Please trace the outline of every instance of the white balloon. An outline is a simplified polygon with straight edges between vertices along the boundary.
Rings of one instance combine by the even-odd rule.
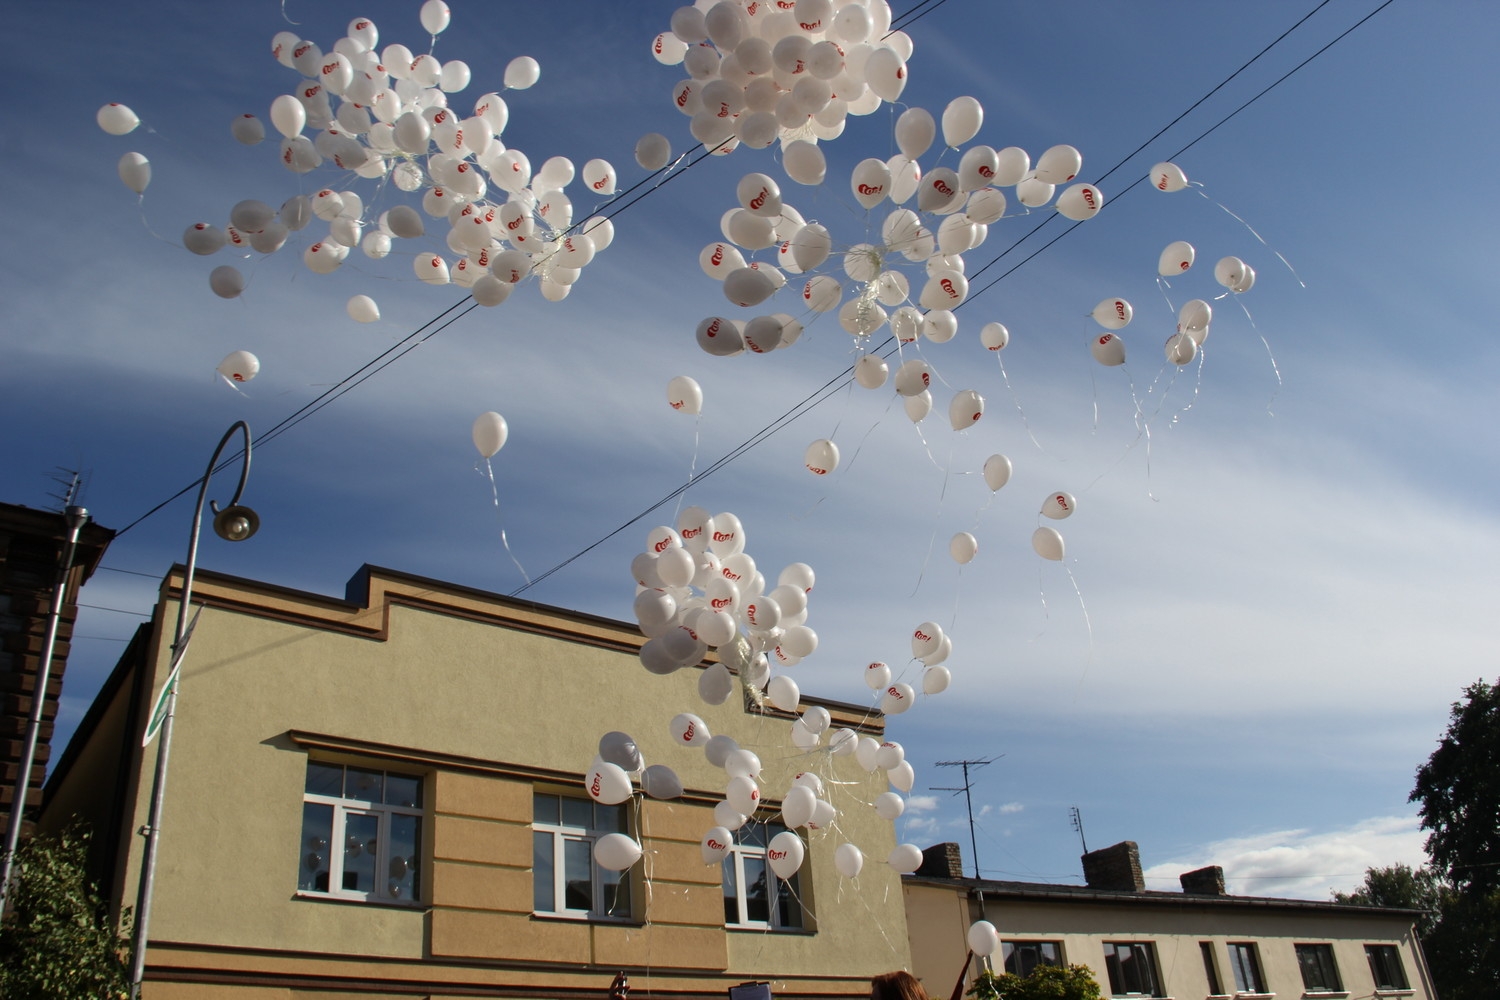
[[[1176,333],[1165,342],[1165,354],[1168,361],[1180,367],[1191,363],[1197,355],[1198,345],[1195,339],[1187,333]]]
[[[947,667],[940,665],[930,665],[924,670],[922,678],[922,690],[925,695],[935,695],[945,691],[951,682],[951,673]]]
[[[789,177],[797,183],[810,186],[821,184],[826,176],[826,160],[821,148],[816,144],[801,139],[785,145],[782,155],[783,167]]]
[[[782,822],[790,829],[805,826],[812,817],[817,798],[812,789],[801,785],[795,785],[787,791],[782,801],[781,814]]]
[[[767,694],[772,704],[783,711],[796,712],[800,702],[800,689],[795,680],[784,674],[779,674],[771,679],[767,689]]]
[[[1047,149],[1037,161],[1035,172],[1038,180],[1053,185],[1065,183],[1074,179],[1081,168],[1082,155],[1077,149],[1069,145],[1057,145]]]
[[[766,853],[767,862],[776,876],[784,880],[788,880],[793,877],[801,866],[805,856],[805,847],[800,837],[788,829],[778,834],[767,844]]]
[[[888,791],[877,796],[873,804],[876,813],[883,819],[892,821],[898,818],[905,810],[905,801],[898,793]]]
[[[1056,204],[1058,212],[1068,218],[1077,221],[1082,221],[1093,218],[1103,206],[1104,196],[1096,186],[1089,184],[1075,184],[1066,189],[1059,197]]]
[[[747,775],[738,775],[730,778],[726,784],[726,801],[734,810],[747,816],[753,815],[757,810],[761,796],[759,788],[754,779]]]
[[[1045,526],[1037,528],[1033,534],[1032,543],[1034,551],[1043,558],[1054,561],[1061,561],[1065,554],[1065,548],[1062,536],[1056,529]]]
[[[983,122],[983,109],[977,99],[967,96],[953,99],[945,109],[942,116],[942,129],[945,143],[948,147],[956,148],[971,140],[978,132]]]
[[[889,686],[892,676],[891,669],[886,663],[879,661],[868,663],[864,675],[866,685],[873,690],[880,691]]]
[[[1076,501],[1071,494],[1059,491],[1051,494],[1044,500],[1040,512],[1045,516],[1052,519],[1064,519],[1070,516],[1076,508]]]
[[[902,154],[909,160],[917,160],[930,148],[936,134],[937,125],[930,113],[921,107],[910,107],[897,118],[894,131],[897,144]]]
[[[954,430],[964,430],[970,427],[982,417],[984,410],[984,398],[976,390],[961,390],[952,400],[949,408],[950,424]]]
[[[540,72],[540,67],[536,59],[529,56],[520,56],[511,60],[504,73],[504,84],[507,89],[525,90],[535,84],[539,78]]]
[[[122,104],[112,102],[101,106],[96,115],[96,120],[101,129],[110,135],[124,135],[134,130],[139,124],[139,118],[131,109]]]
[[[585,778],[585,788],[591,798],[608,805],[619,804],[629,799],[632,794],[631,782],[627,773],[617,765],[602,760],[597,758]]]
[[[877,355],[867,354],[859,358],[854,367],[854,376],[859,385],[868,389],[874,389],[879,388],[885,384],[889,376],[889,367],[885,360]]]
[[[701,413],[703,397],[701,388],[695,380],[687,376],[677,376],[670,380],[667,389],[667,396],[669,404],[673,409],[693,415]]]
[[[1012,463],[1005,455],[996,453],[990,456],[986,461],[983,467],[983,475],[987,485],[993,491],[998,491],[1007,483],[1012,473]]]
[[[237,297],[243,292],[245,285],[245,280],[241,272],[235,267],[228,265],[224,265],[215,268],[210,275],[209,282],[211,290],[220,297],[228,299]]]
[[[835,869],[843,876],[847,878],[856,878],[862,869],[864,856],[857,846],[845,842],[837,847],[834,854]]]
[[[915,872],[920,866],[922,862],[922,854],[921,849],[912,844],[906,843],[897,846],[888,856],[888,865],[900,874],[910,874]]]
[[[1174,164],[1169,162],[1162,162],[1153,166],[1148,176],[1153,186],[1158,190],[1169,193],[1183,190],[1188,184],[1188,180],[1182,170]]]
[[[642,849],[636,841],[625,834],[616,832],[607,834],[595,840],[593,847],[593,858],[603,868],[614,871],[624,871],[642,857]]]
[[[1106,333],[1090,339],[1090,351],[1093,358],[1102,365],[1109,366],[1117,366],[1123,364],[1126,357],[1124,343],[1118,335],[1113,333]]]
[[[958,532],[951,538],[949,547],[950,555],[958,564],[966,564],[973,560],[977,552],[977,540],[970,532]]]
[[[349,299],[346,306],[346,310],[349,316],[357,322],[366,323],[375,322],[380,319],[380,312],[377,304],[369,295],[356,295]]]
[[[450,12],[446,3],[441,0],[425,0],[419,11],[419,18],[422,25],[431,35],[436,35],[445,30],[450,21]]]
[[[972,924],[967,933],[969,948],[976,956],[987,957],[991,955],[998,949],[1000,942],[996,927],[987,920],[979,920]]]
[[[1194,247],[1185,241],[1175,241],[1167,246],[1159,255],[1158,272],[1163,278],[1185,272],[1191,268],[1195,260],[1196,252]]]
[[[492,411],[481,414],[475,421],[470,432],[476,448],[483,458],[490,458],[504,446],[508,437],[508,427],[504,417],[498,413]]]
[[[911,686],[902,682],[895,682],[887,688],[882,698],[881,709],[886,715],[894,715],[903,713],[909,709],[915,700],[915,693]]]
[[[728,853],[734,836],[727,827],[720,825],[709,829],[704,835],[700,843],[700,852],[704,865],[711,866],[720,864]],[[741,822],[745,819],[742,815]]]
[[[1110,330],[1118,330],[1128,325],[1133,317],[1133,308],[1128,301],[1118,298],[1107,298],[1098,303],[1091,312],[1093,319],[1102,326]]]
[[[914,767],[907,761],[903,760],[895,766],[887,770],[887,775],[891,785],[903,792],[910,793],[914,784],[915,778]]]
[[[118,160],[117,171],[122,182],[135,193],[143,194],[151,179],[152,173],[150,162],[144,155],[137,152],[127,152]]]
[[[1002,323],[992,322],[985,325],[981,330],[980,336],[981,344],[988,350],[997,352],[1004,349],[1009,344],[1009,331]]]

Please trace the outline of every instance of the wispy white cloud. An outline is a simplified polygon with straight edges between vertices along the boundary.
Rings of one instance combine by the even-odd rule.
[[[1348,891],[1362,883],[1367,868],[1402,863],[1417,867],[1426,862],[1422,847],[1425,837],[1415,816],[1387,816],[1362,820],[1343,828],[1318,832],[1302,829],[1281,830],[1212,842],[1171,860],[1152,864],[1145,872],[1148,888],[1165,889],[1176,888],[1178,874],[1211,864],[1223,867],[1228,891],[1234,894],[1327,900],[1333,890]]]

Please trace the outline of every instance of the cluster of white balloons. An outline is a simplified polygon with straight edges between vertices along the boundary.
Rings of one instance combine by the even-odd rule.
[[[536,275],[544,298],[564,299],[583,268],[613,240],[613,225],[602,216],[574,225],[574,206],[565,191],[580,173],[568,158],[552,157],[534,172],[527,155],[499,140],[509,119],[508,105],[498,91],[482,95],[468,115],[450,104],[450,96],[468,88],[472,72],[461,60],[444,62],[397,43],[378,48],[379,31],[369,18],[356,18],[328,51],[285,30],[272,38],[272,56],[303,78],[294,91],[274,98],[269,118],[280,139],[279,159],[293,173],[307,174],[325,165],[369,181],[381,195],[393,189],[411,194],[415,204],[398,204],[378,212],[358,191],[329,188],[290,198],[277,209],[256,199],[235,204],[224,227],[198,222],[185,231],[183,244],[195,254],[210,255],[226,248],[269,255],[283,247],[291,234],[317,221],[328,228],[302,250],[305,266],[322,275],[338,269],[356,248],[375,261],[392,255],[394,241],[417,241],[433,228],[447,252],[411,252],[414,275],[426,284],[463,286],[480,305],[499,305],[527,276]],[[580,172],[590,197],[604,198],[615,194],[616,172],[606,160],[591,159]],[[524,56],[512,60],[503,74],[506,90],[530,88],[541,72],[535,59]],[[230,299],[242,293],[246,283],[237,268],[227,264],[214,270],[209,282],[214,293]],[[127,154],[118,165],[122,180],[139,193],[150,179],[150,166],[140,154]],[[434,39],[449,25],[450,10],[442,0],[426,0],[420,11],[422,25]],[[246,146],[261,143],[268,132],[259,118],[246,113],[232,122],[233,135]],[[134,127],[135,114],[120,105],[107,105],[99,111],[100,126],[117,134]],[[379,308],[369,296],[356,296],[348,305],[350,316],[365,323],[379,318]]]
[[[891,31],[892,11],[886,0],[780,0],[743,4],[728,0],[698,0],[694,5],[681,7],[671,15],[670,29],[656,36],[651,45],[653,56],[663,65],[681,65],[688,75],[671,92],[672,105],[689,119],[693,138],[721,154],[737,147],[764,148],[773,144],[834,139],[843,132],[846,116],[871,114],[885,101],[897,101],[907,82],[907,61],[913,52],[913,41],[902,31]]]

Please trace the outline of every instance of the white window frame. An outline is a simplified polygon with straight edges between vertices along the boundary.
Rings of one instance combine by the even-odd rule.
[[[1235,996],[1268,996],[1263,966],[1259,956],[1258,946],[1255,942],[1234,941],[1225,943],[1235,984]]]
[[[567,883],[566,848],[568,843],[583,843],[587,845],[589,861],[591,900],[603,900],[606,883],[600,866],[593,856],[593,846],[596,840],[610,833],[623,832],[629,835],[629,831],[593,829],[568,824],[544,822],[533,817],[532,830],[550,836],[552,845],[553,884],[552,889],[553,909],[533,909],[533,915],[598,922],[633,923],[636,894],[633,884],[630,889],[631,913],[622,915],[608,913],[595,909],[568,908],[567,903]],[[533,796],[548,795],[561,800],[569,797],[555,792],[537,791]],[[620,873],[620,884],[629,884],[631,877],[629,871]]]
[[[761,845],[741,843],[740,830],[736,830],[722,865],[733,872],[737,920],[726,920],[725,927],[733,929],[767,930],[776,932],[799,933],[807,930],[808,916],[800,895],[800,870],[785,882],[774,874],[766,857],[767,848]],[[749,899],[745,861],[752,858],[761,860],[768,877],[768,887],[775,885],[775,894],[767,899],[768,920],[753,920],[748,917]],[[784,926],[778,920],[780,898],[783,893],[790,893],[790,903],[795,906],[802,919],[800,925]],[[775,823],[764,823],[766,843],[785,828]]]
[[[384,872],[389,872],[391,843],[391,816],[404,816],[416,818],[419,849],[425,824],[425,810],[377,802],[313,793],[304,791],[303,803],[332,806],[332,822],[328,848],[328,891],[298,887],[297,895],[308,898],[329,899],[412,907],[424,905],[419,893],[416,898],[394,898],[376,888],[363,892],[343,888],[344,863],[347,847],[347,818],[351,815],[371,815],[377,818],[377,851],[374,865],[377,887]],[[330,766],[353,767],[369,770],[384,770],[364,765],[345,765],[334,762],[310,761]],[[309,845],[300,844],[299,867]],[[384,772],[392,773],[421,780],[421,776],[394,772]],[[425,881],[418,874],[417,884],[425,889]]]

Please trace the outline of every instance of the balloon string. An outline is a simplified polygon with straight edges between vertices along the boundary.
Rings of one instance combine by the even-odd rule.
[[[1250,311],[1240,296],[1236,295],[1235,300],[1245,315],[1251,326],[1257,333],[1265,349],[1274,374],[1277,381],[1277,387],[1275,391],[1267,402],[1267,414],[1275,416],[1272,406],[1275,400],[1279,395],[1284,383],[1271,347],[1266,337],[1259,329]]]
[[[506,553],[511,559],[529,587],[531,580],[511,549],[503,523],[498,497],[498,489],[494,475],[491,460],[487,457],[483,459],[490,484],[492,488],[493,501],[500,527],[500,537]]]
[[[696,472],[696,465],[699,455],[701,443],[701,430],[702,416],[701,412],[695,416],[694,437],[694,444],[687,482],[682,490],[678,492],[676,505],[673,516],[674,523],[680,512],[687,490],[692,485]]]
[[[846,468],[851,468],[859,458],[870,436],[884,421],[885,417],[889,415],[890,410],[898,397],[893,396],[879,419],[875,421],[866,429],[848,463]]]
[[[1075,591],[1085,623],[1088,640],[1088,653],[1075,693],[1075,703],[1083,690],[1083,686],[1095,655],[1095,644],[1091,621],[1085,602],[1076,578],[1069,567],[1064,562],[1064,569]]]
[[[1018,395],[1009,381],[1008,374],[998,352],[996,352],[996,359],[1005,386],[1012,399],[1023,422],[1023,426],[1034,447],[1046,454],[1046,450],[1038,441],[1032,429],[1025,411]]]
[[[1237,221],[1258,241],[1275,255],[1298,282],[1301,287],[1305,289],[1306,285],[1289,261],[1278,251],[1273,247],[1244,219],[1223,204],[1215,201],[1202,190],[1201,186],[1195,185],[1198,189],[1197,193],[1206,200],[1208,200]]]

